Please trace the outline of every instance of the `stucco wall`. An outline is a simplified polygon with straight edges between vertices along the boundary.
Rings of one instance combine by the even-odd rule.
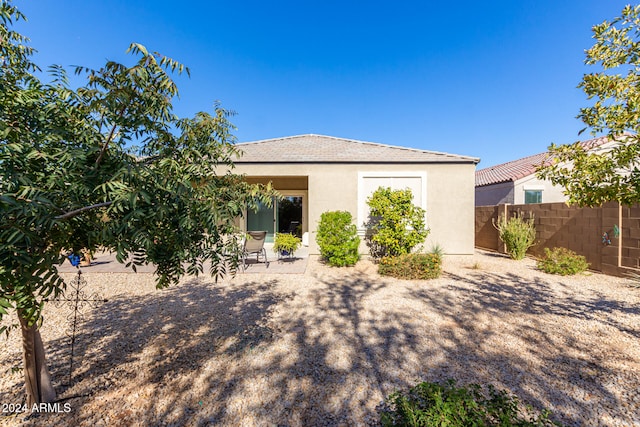
[[[516,181],[514,188],[514,202],[499,202],[502,203],[525,204],[525,190],[542,190],[542,203],[550,203],[563,202],[567,200],[567,197],[563,194],[562,187],[552,185],[550,181],[545,180],[541,180],[535,177],[535,174]]]
[[[542,190],[542,203],[550,203],[563,202],[567,200],[566,196],[563,194],[562,187],[552,185],[549,181],[537,179],[535,175],[531,175],[514,182],[506,182],[483,186],[475,188],[475,206],[489,206],[501,204],[525,204],[525,190]]]
[[[499,204],[504,204],[506,203],[513,204],[514,196],[514,184],[511,180],[510,182],[499,183],[475,188],[475,206],[491,206]]]
[[[474,205],[475,165],[467,164],[451,165],[447,163],[427,166],[427,214],[428,224],[431,229],[431,233],[427,239],[427,250],[432,242],[440,244],[448,254],[474,254],[474,239],[469,237],[474,235]]]
[[[426,195],[427,222],[431,232],[426,242],[427,250],[434,243],[439,243],[448,254],[472,254],[474,249],[474,197],[475,165],[470,164],[317,164],[248,164],[237,163],[234,172],[254,176],[308,176],[308,227],[310,234],[310,253],[319,253],[315,240],[317,226],[321,213],[331,210],[347,210],[356,218],[358,209],[358,172],[415,172],[426,173],[427,190]],[[366,246],[360,247],[364,253]]]

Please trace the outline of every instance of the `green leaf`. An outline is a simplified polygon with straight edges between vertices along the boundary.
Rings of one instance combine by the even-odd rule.
[[[215,104],[213,113],[200,112],[189,118],[176,117],[173,110],[173,101],[178,92],[172,73],[190,72],[188,68],[168,57],[148,51],[142,44],[132,43],[127,51],[133,55],[124,63],[109,61],[97,69],[74,67],[81,87],[70,88],[65,68],[53,65],[47,74],[35,73],[39,68],[32,61],[33,49],[26,45],[27,40],[10,27],[23,16],[9,3],[0,1],[0,56],[3,66],[0,76],[0,298],[0,316],[15,308],[33,326],[42,321],[43,300],[62,293],[67,285],[57,276],[56,265],[64,260],[60,252],[108,248],[117,250],[116,259],[124,263],[131,254],[134,260],[127,264],[133,269],[148,262],[155,264],[158,288],[176,283],[186,274],[198,274],[206,260],[211,260],[211,273],[217,278],[236,270],[237,258],[228,269],[222,240],[236,231],[235,221],[253,198],[270,203],[278,194],[271,186],[248,185],[241,176],[230,173],[237,150],[234,146],[233,126],[227,118],[232,114]],[[127,147],[133,140],[141,146],[135,154]]]

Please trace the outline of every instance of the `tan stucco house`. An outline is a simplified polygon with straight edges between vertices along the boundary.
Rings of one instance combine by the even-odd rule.
[[[248,183],[271,183],[286,198],[271,208],[263,207],[258,212],[248,211],[240,227],[246,230],[267,230],[272,239],[273,232],[296,232],[307,239],[310,254],[319,253],[315,239],[317,226],[321,215],[324,211],[341,210],[349,211],[355,219],[359,233],[363,238],[368,214],[367,198],[381,185],[398,189],[410,188],[414,196],[414,202],[426,210],[427,225],[431,230],[426,242],[426,249],[436,242],[449,254],[472,254],[474,249],[474,173],[478,158],[319,135],[301,135],[236,144],[243,154],[235,163],[235,172],[245,174]],[[363,243],[360,250],[364,253],[367,249]]]
[[[565,202],[569,199],[564,193],[563,188],[552,184],[549,180],[542,180],[536,177],[536,170],[540,165],[548,163],[551,158],[548,151],[490,167],[477,170],[475,174],[475,206],[486,206],[502,204],[520,204]],[[611,141],[604,136],[583,141],[579,143],[588,151],[596,153],[605,153],[618,144],[618,141]]]

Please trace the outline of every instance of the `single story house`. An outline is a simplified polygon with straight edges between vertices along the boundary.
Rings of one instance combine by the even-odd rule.
[[[270,183],[285,197],[271,208],[264,206],[257,212],[249,210],[240,226],[246,230],[267,230],[272,240],[274,232],[293,232],[305,236],[312,254],[320,253],[314,239],[321,214],[326,211],[345,210],[352,214],[361,237],[365,235],[365,223],[368,217],[367,199],[380,185],[397,189],[411,188],[415,203],[426,210],[426,222],[431,231],[426,241],[426,249],[437,242],[448,254],[472,254],[474,249],[474,173],[478,158],[319,135],[309,134],[235,144],[243,154],[235,163],[234,172],[244,174],[248,183]],[[360,249],[364,254],[368,248],[363,244]]]
[[[552,184],[549,180],[541,180],[536,177],[536,170],[540,165],[548,163],[551,159],[549,152],[544,152],[475,171],[475,206],[486,206],[502,204],[519,204],[564,202],[568,199],[563,192],[563,188]],[[595,152],[606,152],[619,143],[611,140],[604,136],[580,142],[585,149]]]

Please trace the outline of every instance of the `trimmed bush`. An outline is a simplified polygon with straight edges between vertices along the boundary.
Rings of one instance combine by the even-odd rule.
[[[575,252],[565,248],[557,247],[552,250],[545,248],[545,257],[539,260],[537,264],[538,268],[546,273],[563,275],[573,275],[585,271],[589,266],[584,256],[576,254]]]
[[[425,211],[420,207],[413,205],[413,197],[410,189],[400,190],[393,190],[389,187],[379,187],[367,200],[370,210],[367,226],[367,244],[370,249],[371,256],[376,260],[386,256],[396,256],[410,253],[417,245],[423,243],[430,231],[425,225]]]
[[[440,276],[442,268],[442,262],[441,257],[437,254],[431,253],[427,254],[421,253],[414,253],[391,257],[385,257],[381,259],[378,265],[378,270],[379,274],[403,279],[417,279],[422,280],[438,278]]]
[[[550,414],[548,410],[543,410],[541,414],[535,416],[531,407],[526,407],[524,412],[519,410],[519,400],[505,391],[499,391],[489,384],[487,392],[483,390],[481,386],[474,384],[464,387],[456,387],[455,381],[449,380],[444,384],[424,382],[417,385],[404,392],[397,391],[389,395],[378,409],[382,426],[432,426],[436,427],[497,426],[503,427],[514,426],[522,427],[531,426],[551,426],[556,425],[548,419]]]
[[[333,266],[350,266],[355,264],[359,259],[359,255],[358,251],[360,243],[360,239],[357,234],[357,230],[356,226],[353,222],[351,214],[346,211],[331,211],[322,213],[318,227],[316,240],[318,244],[322,258],[329,264]]]
[[[536,235],[533,215],[527,221],[520,212],[513,214],[512,218],[508,219],[504,216],[500,215],[497,222],[494,219],[493,224],[498,231],[500,240],[504,242],[506,246],[508,254],[515,260],[519,260],[524,258],[528,249],[534,245]]]

